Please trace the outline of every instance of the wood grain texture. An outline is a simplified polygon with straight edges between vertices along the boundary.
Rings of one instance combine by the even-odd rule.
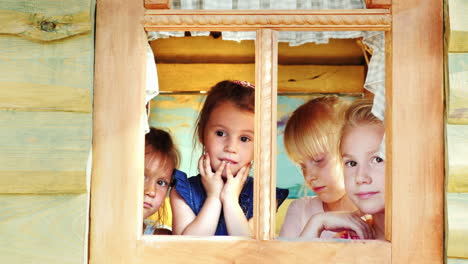
[[[171,0],[145,0],[144,3],[144,7],[148,9],[170,9],[171,5]]]
[[[447,125],[447,130],[448,166],[448,179],[447,192],[454,193],[468,193],[468,125]]]
[[[366,8],[390,8],[392,3],[392,0],[365,0],[366,4]]]
[[[0,29],[0,34],[11,34],[21,36],[36,41],[51,41],[70,37],[76,35],[90,33],[92,29],[92,22],[89,10],[84,12],[55,16],[49,16],[39,13],[28,13],[0,10],[0,23],[2,26]]]
[[[320,65],[278,65],[278,91],[282,93],[292,92],[315,93],[362,93],[365,76],[365,70],[364,66],[342,66]],[[170,91],[174,92],[181,91],[205,91],[220,81],[225,80],[245,80],[254,83],[255,64],[198,64],[158,64],[158,78],[160,91]]]
[[[170,240],[166,237],[144,237],[139,243],[137,248],[139,259],[133,263],[147,263],[153,261],[157,258],[161,263],[187,263],[187,259],[179,256],[190,256],[190,263],[308,263],[312,262],[323,263],[344,263],[349,264],[360,263],[364,264],[375,263],[383,264],[387,263],[391,263],[390,250],[391,245],[387,242],[377,241],[364,241],[346,243],[334,242],[322,242],[278,241],[274,240],[266,241],[244,240],[230,240],[215,238],[209,240],[198,238],[179,240],[175,240],[179,237],[174,237]]]
[[[385,237],[388,241],[392,241],[392,229],[393,221],[392,223],[393,207],[393,178],[392,167],[393,147],[392,149],[393,136],[392,129],[390,129],[388,124],[393,124],[393,111],[389,110],[391,109],[393,94],[393,72],[389,69],[393,69],[393,63],[392,32],[386,32],[385,35],[385,84],[385,101],[386,103],[385,120],[386,127],[385,136],[386,165],[385,172]]]
[[[91,186],[90,251],[89,264],[120,263],[125,264],[134,263],[136,242],[142,231],[142,205],[143,181],[144,149],[144,106],[147,38],[141,24],[144,9],[142,1],[114,0],[97,0],[95,78],[93,144],[93,165]]]
[[[447,196],[448,229],[448,231],[447,257],[458,258],[468,258],[468,249],[466,246],[468,243],[468,228],[466,224],[466,219],[468,219],[468,214],[466,210],[468,206],[468,193],[448,193]]]
[[[0,195],[0,233],[2,237],[0,241],[0,263],[17,264],[34,264],[38,263],[59,264],[82,264],[87,262],[87,233],[88,211],[88,193],[78,195]]]
[[[171,30],[210,31],[221,31],[225,30],[238,31],[254,30],[264,28],[279,30],[302,30],[306,29],[323,30],[347,30],[351,29],[364,30],[390,30],[391,16],[388,10],[382,9],[377,9],[333,10],[329,9],[327,10],[239,10],[234,11],[228,10],[205,10],[201,11],[185,10],[148,10],[145,12],[144,25],[147,31]]]
[[[277,32],[267,29],[267,30],[257,30],[256,51],[256,58],[255,77],[256,81],[255,98],[255,144],[254,151],[255,163],[254,176],[255,180],[254,185],[255,190],[254,195],[254,237],[259,240],[267,240],[275,237],[275,232],[276,192],[274,191],[276,186],[276,164],[275,160],[276,154],[276,139],[277,101],[277,60],[278,56],[277,39]]]
[[[216,38],[205,36],[192,36],[190,37],[180,37],[162,38],[154,40],[150,42],[157,63],[255,63],[255,49],[253,40],[234,41],[224,40],[220,37]],[[278,64],[287,65],[302,65],[306,64],[321,65],[364,65],[365,63],[361,47],[358,43],[359,39],[330,39],[327,44],[306,43],[299,46],[289,46],[289,43],[282,42],[278,43]]]
[[[448,52],[468,52],[468,2],[463,0],[447,0],[448,4],[449,12],[449,18],[448,16],[449,24],[449,33],[449,39]]]
[[[59,41],[55,41],[50,43],[36,42],[14,36],[0,35],[0,79],[0,109],[9,109],[33,111],[69,111],[90,113],[92,108],[93,56],[93,37],[91,33]]]
[[[0,110],[0,145],[2,149],[0,156],[0,193],[69,193],[86,192],[86,165],[91,146],[92,132],[92,114],[61,112],[29,112]]]
[[[392,263],[443,263],[444,251],[444,122],[443,67],[443,32],[442,1],[432,0],[422,2],[418,0],[392,0],[393,23],[392,97],[387,106],[392,116],[390,125],[392,136],[392,156],[388,166],[392,166]]]
[[[449,84],[448,93],[449,93],[448,104],[448,124],[459,124],[468,125],[468,53],[449,53],[448,56]]]

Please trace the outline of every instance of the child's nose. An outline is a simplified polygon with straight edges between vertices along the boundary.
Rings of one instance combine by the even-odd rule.
[[[357,174],[355,178],[356,184],[368,184],[372,183],[372,179],[370,176],[370,169],[365,166],[360,166],[357,172]]]
[[[152,183],[148,183],[150,184],[145,184],[145,195],[147,195],[151,197],[154,197],[156,194],[156,189],[154,184]]]
[[[232,153],[236,153],[237,151],[237,141],[233,138],[229,138],[226,143],[225,146],[224,151],[227,152]]]
[[[317,174],[315,173],[313,173],[313,171],[309,169],[305,168],[304,170],[303,168],[303,173],[306,180],[306,181],[310,181],[318,179],[317,178]]]

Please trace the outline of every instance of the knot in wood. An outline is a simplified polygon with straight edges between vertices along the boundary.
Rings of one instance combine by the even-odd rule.
[[[47,32],[51,32],[55,30],[56,26],[56,24],[55,23],[50,21],[45,20],[40,22],[40,29],[43,31]]]

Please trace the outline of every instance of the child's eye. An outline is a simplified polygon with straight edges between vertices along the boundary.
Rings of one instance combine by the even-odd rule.
[[[357,166],[357,162],[352,160],[348,161],[346,161],[345,164],[345,166],[349,167],[353,167]]]
[[[157,183],[158,185],[164,187],[168,185],[168,183],[166,181],[162,180],[158,180]]]
[[[372,163],[380,163],[385,161],[381,158],[382,157],[377,156],[376,156],[372,158]]]
[[[243,136],[239,139],[243,142],[247,142],[251,141],[249,137]]]
[[[220,137],[222,137],[226,135],[227,134],[223,131],[220,130],[216,131],[216,135]]]
[[[316,164],[323,162],[325,160],[322,158],[320,159],[315,159],[312,161]]]

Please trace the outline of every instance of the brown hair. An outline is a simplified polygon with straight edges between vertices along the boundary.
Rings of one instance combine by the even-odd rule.
[[[218,83],[214,86],[211,89],[208,93],[198,117],[196,123],[194,134],[194,145],[196,145],[196,138],[204,146],[204,134],[206,125],[213,110],[222,103],[228,102],[232,103],[241,110],[248,111],[254,113],[255,107],[255,92],[252,84],[241,81],[230,81],[226,80]]]
[[[145,156],[150,158],[150,161],[157,158],[161,158],[164,160],[159,164],[166,164],[169,162],[173,164],[174,168],[178,168],[180,164],[180,154],[172,139],[170,134],[167,132],[158,128],[150,127],[150,131],[145,135]],[[164,201],[161,206],[157,212],[157,221],[161,223],[165,223],[167,219],[167,209]],[[171,186],[173,182],[173,176],[171,177]]]
[[[287,154],[297,164],[308,159],[314,159],[316,155],[324,152],[328,152],[338,155],[338,144],[340,137],[340,133],[343,122],[343,114],[346,104],[336,96],[326,96],[324,97],[316,98],[308,101],[295,110],[287,122],[284,133],[284,143]]]

